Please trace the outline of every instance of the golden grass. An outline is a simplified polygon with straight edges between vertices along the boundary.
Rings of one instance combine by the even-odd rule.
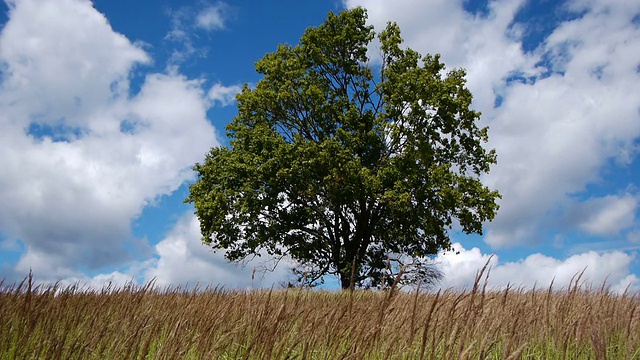
[[[562,291],[528,291],[509,289],[498,292],[488,291],[476,283],[472,290],[461,292],[451,290],[438,293],[387,291],[328,292],[299,289],[236,291],[217,289],[199,290],[169,289],[160,290],[150,285],[96,290],[81,290],[76,286],[61,288],[54,286],[33,288],[30,279],[22,284],[0,288],[0,359],[368,359],[640,359],[640,298],[636,295],[611,293],[605,289],[587,290],[574,286]]]

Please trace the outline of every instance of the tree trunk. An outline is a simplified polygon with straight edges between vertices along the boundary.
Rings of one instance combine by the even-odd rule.
[[[358,261],[356,256],[353,256],[352,262],[348,262],[349,266],[345,267],[340,271],[340,275],[341,287],[344,290],[351,289],[351,288],[355,289],[356,283],[355,285],[355,281],[359,276],[359,271],[360,265]],[[347,256],[351,256],[351,251],[347,251]]]
[[[351,274],[346,274],[340,273],[340,277],[341,285],[342,290],[347,290],[351,288]]]

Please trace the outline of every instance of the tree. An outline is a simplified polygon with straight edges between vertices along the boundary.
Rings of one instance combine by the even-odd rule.
[[[231,145],[212,148],[202,164],[194,165],[198,178],[185,201],[194,203],[196,215],[200,221],[203,242],[217,249],[225,249],[228,260],[240,260],[263,252],[277,257],[288,256],[300,266],[294,270],[300,282],[317,285],[328,274],[338,275],[343,289],[355,286],[379,286],[392,281],[401,272],[403,282],[428,281],[438,274],[428,261],[440,250],[451,248],[448,231],[456,226],[466,233],[482,233],[482,223],[493,219],[498,208],[495,201],[500,195],[482,184],[479,177],[497,160],[494,152],[481,147],[488,140],[487,128],[478,128],[480,113],[470,109],[472,95],[465,85],[465,71],[460,69],[447,72],[437,56],[424,55],[403,47],[399,27],[391,22],[377,37],[380,44],[378,62],[371,66],[367,50],[376,36],[373,27],[366,25],[366,10],[358,8],[330,14],[321,26],[307,29],[297,46],[281,45],[256,63],[256,70],[264,76],[253,89],[246,85],[237,97],[238,114],[226,128]]]

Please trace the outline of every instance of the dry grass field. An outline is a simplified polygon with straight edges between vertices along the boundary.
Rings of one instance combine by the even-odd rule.
[[[11,286],[3,285],[0,294],[0,359],[400,359],[640,359],[640,299],[638,295],[614,294],[603,288],[589,290],[574,286],[559,292],[549,290],[529,291],[509,289],[498,292],[488,291],[476,282],[474,288],[464,292],[448,291],[438,293],[387,291],[332,292],[301,289],[234,291],[219,289],[198,290],[158,289],[150,285],[86,291],[77,287],[33,287],[28,278],[24,283]]]

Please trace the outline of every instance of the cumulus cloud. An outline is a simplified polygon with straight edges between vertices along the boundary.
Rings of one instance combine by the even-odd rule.
[[[263,258],[257,258],[245,263],[229,263],[224,257],[224,251],[214,252],[212,248],[202,245],[199,223],[196,217],[189,213],[182,217],[164,239],[155,246],[155,250],[157,258],[145,272],[144,277],[147,282],[153,279],[158,286],[181,285],[224,286],[235,288],[265,287],[278,286],[289,279],[291,263],[284,260],[277,264],[267,256]]]
[[[499,256],[484,254],[477,248],[465,249],[458,243],[454,243],[452,252],[440,253],[435,260],[443,272],[444,278],[438,286],[443,289],[471,289],[477,274],[485,264],[489,264],[488,269],[489,273],[487,289],[503,289],[509,286],[525,289],[544,289],[552,285],[555,290],[566,289],[574,284],[576,277],[581,274],[580,284],[596,288],[605,284],[613,291],[621,293],[628,289],[632,291],[640,291],[640,278],[630,272],[630,265],[634,260],[634,256],[618,251],[599,253],[592,251],[571,256],[563,260],[558,259],[537,253],[515,262],[501,262]]]
[[[133,67],[150,61],[148,55],[120,34],[113,32],[104,16],[96,11],[88,1],[64,0],[53,2],[21,0],[10,3],[9,19],[2,31],[0,55],[3,65],[2,100],[6,116],[26,127],[31,119],[19,116],[27,112],[38,121],[54,124],[64,118],[66,125],[78,125],[87,121],[87,113],[101,105],[113,95],[127,91],[129,73]],[[14,112],[7,114],[7,110]]]
[[[566,6],[557,10],[565,13],[556,26],[537,43],[528,43],[525,51],[524,35],[527,24],[518,22],[518,15],[526,4],[524,0],[493,0],[488,2],[486,11],[475,14],[464,11],[464,2],[439,0],[426,3],[415,0],[392,2],[369,0],[347,0],[349,7],[361,5],[368,9],[370,21],[380,30],[387,21],[397,21],[408,45],[422,53],[442,53],[443,61],[450,67],[463,67],[467,69],[468,85],[475,97],[473,106],[483,113],[483,123],[490,126],[490,148],[496,148],[498,163],[484,181],[502,193],[501,209],[495,221],[487,226],[485,241],[495,247],[540,243],[539,233],[553,228],[558,213],[565,213],[577,200],[572,196],[585,190],[587,185],[601,183],[603,169],[611,163],[626,167],[637,154],[637,147],[634,143],[640,134],[640,100],[635,89],[639,80],[640,29],[633,19],[640,11],[640,4],[631,2],[603,1],[568,1]],[[577,221],[571,227],[600,235],[611,234],[615,229],[588,227]],[[632,211],[618,208],[622,217],[628,220]],[[602,213],[602,221],[609,223],[606,217],[615,215]]]
[[[583,190],[587,185],[601,181],[599,175],[608,162],[634,150],[634,141],[640,133],[638,114],[640,100],[632,94],[639,77],[635,65],[628,60],[640,50],[640,34],[620,8],[613,10],[606,16],[594,9],[579,19],[560,25],[536,52],[541,58],[550,57],[542,70],[549,76],[532,83],[519,83],[506,87],[504,104],[494,112],[492,142],[498,151],[500,162],[491,176],[504,194],[503,215],[498,218],[487,239],[493,245],[505,245],[510,241],[509,234],[530,226],[525,222],[543,218],[553,206],[565,206],[571,203],[569,195]],[[532,241],[535,231],[526,231],[523,237],[514,240],[519,243]]]
[[[40,276],[52,279],[81,277],[84,272],[126,265],[142,256],[150,256],[153,250],[146,242],[132,238],[130,223],[145,206],[161,195],[170,194],[184,182],[193,178],[190,168],[213,145],[217,145],[216,132],[205,116],[210,102],[201,81],[188,79],[178,73],[148,74],[143,80],[139,92],[132,94],[129,85],[132,72],[151,61],[146,53],[110,27],[105,17],[94,9],[89,1],[77,0],[18,0],[10,3],[9,20],[0,34],[0,59],[2,78],[0,89],[0,150],[4,154],[0,161],[0,226],[7,244],[22,241],[25,249],[14,271],[25,274],[31,269]]]

